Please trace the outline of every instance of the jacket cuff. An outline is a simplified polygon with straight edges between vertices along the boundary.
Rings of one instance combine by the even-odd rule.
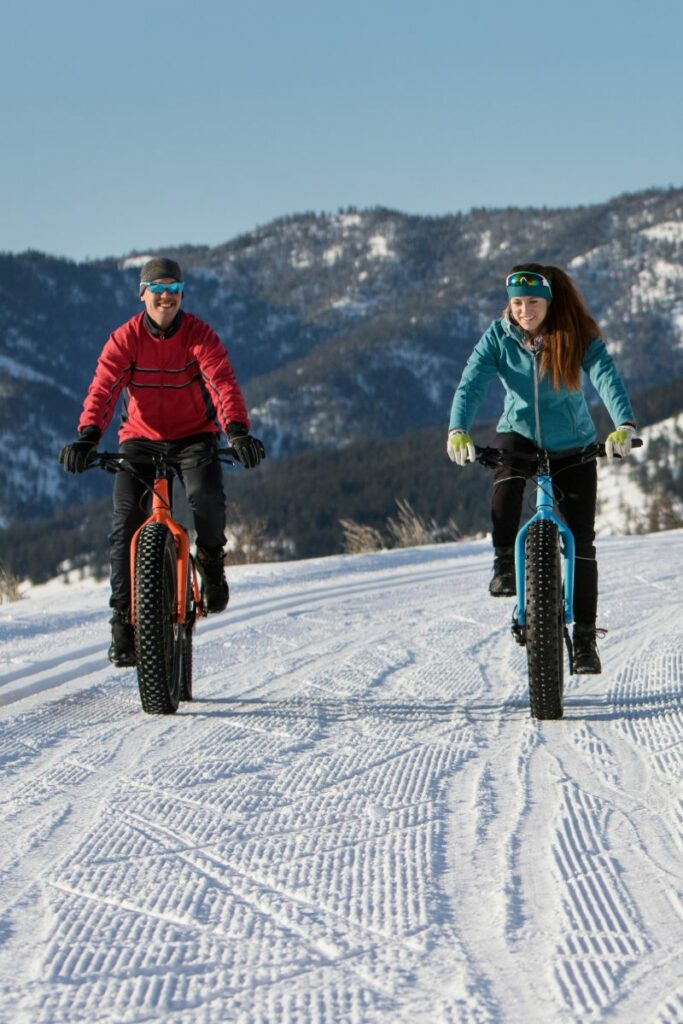
[[[247,436],[249,432],[245,425],[243,423],[234,421],[227,424],[226,429],[226,436],[230,442],[235,438]]]
[[[99,441],[102,435],[100,428],[94,425],[90,425],[84,427],[79,430],[79,436],[81,440],[88,441],[97,444]]]

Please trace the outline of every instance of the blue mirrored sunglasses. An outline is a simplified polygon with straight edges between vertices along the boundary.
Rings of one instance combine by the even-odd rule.
[[[523,271],[519,272],[515,272],[509,275],[506,280],[506,287],[521,287],[519,286],[546,288],[550,289],[550,283],[543,275],[530,271]]]
[[[184,292],[184,282],[174,282],[169,284],[160,282],[149,282],[143,281],[140,288],[149,290],[152,293],[158,295],[167,292],[171,294],[178,294]]]

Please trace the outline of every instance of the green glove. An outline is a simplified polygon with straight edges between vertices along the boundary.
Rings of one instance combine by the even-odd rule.
[[[605,454],[610,459],[617,457],[624,457],[629,454],[631,447],[631,441],[636,432],[634,427],[628,423],[620,426],[608,435],[605,442]]]
[[[474,462],[476,457],[475,447],[472,437],[467,433],[459,429],[449,431],[447,447],[447,453],[450,459],[458,466],[464,466],[467,461]]]

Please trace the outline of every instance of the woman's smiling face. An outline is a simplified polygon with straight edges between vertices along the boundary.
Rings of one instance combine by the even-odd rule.
[[[530,296],[510,298],[510,308],[517,323],[531,335],[538,333],[547,313],[550,303],[547,299]]]

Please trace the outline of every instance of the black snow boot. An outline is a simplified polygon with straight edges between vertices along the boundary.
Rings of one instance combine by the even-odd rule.
[[[130,621],[130,617],[128,612],[115,609],[110,621],[112,638],[108,653],[109,661],[117,667],[132,667],[136,665],[134,628]]]
[[[514,546],[494,548],[493,576],[489,585],[489,592],[493,597],[504,596],[515,596],[516,590]]]
[[[202,605],[205,613],[220,613],[228,606],[229,594],[228,584],[224,573],[222,548],[208,549],[197,547],[196,566],[202,582],[201,590],[202,596]]]
[[[574,626],[573,635],[573,674],[601,674],[601,665],[596,642],[598,632],[604,635],[604,630],[599,632],[593,624],[582,624],[577,622]]]

